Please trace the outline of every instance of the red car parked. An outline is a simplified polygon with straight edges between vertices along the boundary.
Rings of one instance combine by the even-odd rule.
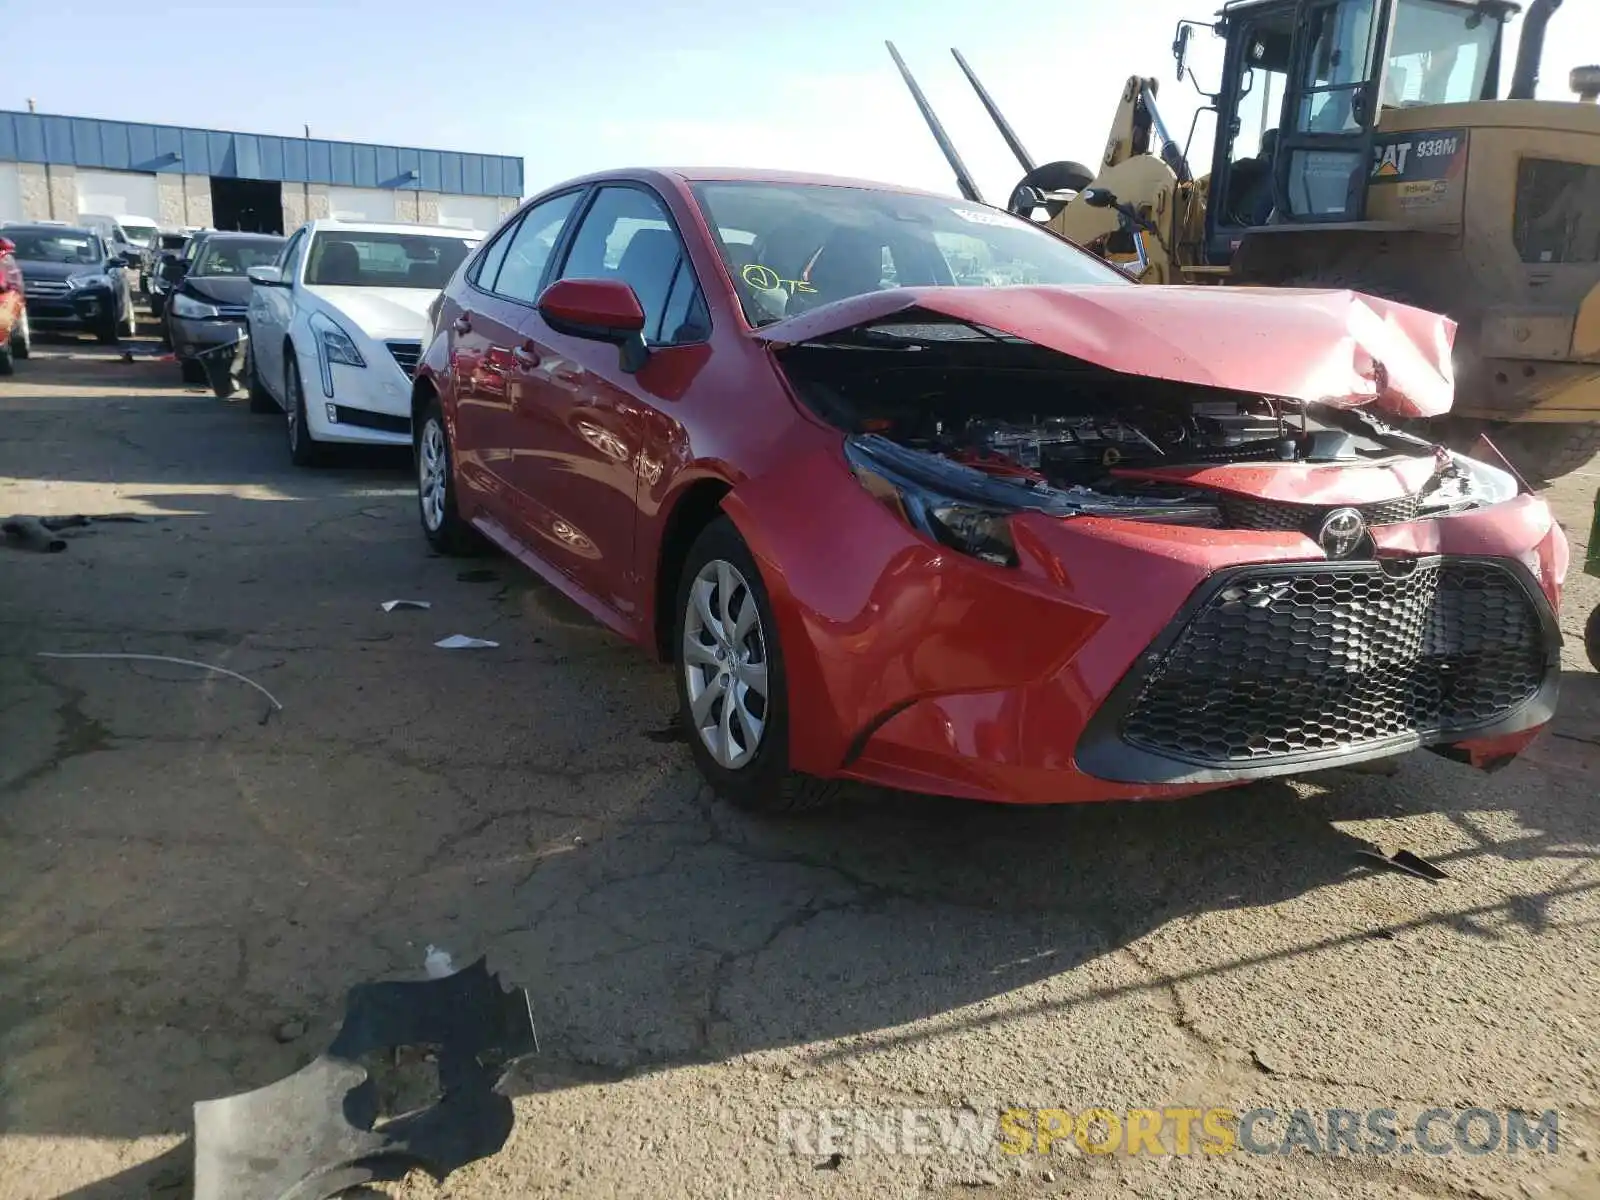
[[[422,527],[435,547],[460,552],[484,535],[619,633],[675,665],[685,733],[700,768],[721,795],[752,808],[793,809],[825,798],[842,778],[992,801],[1036,803],[1167,796],[1430,747],[1484,769],[1509,761],[1551,717],[1560,673],[1556,612],[1569,549],[1547,506],[1500,466],[1448,452],[1398,428],[1450,406],[1452,324],[1428,312],[1347,292],[1141,286],[1037,225],[981,205],[869,183],[773,173],[641,170],[579,178],[531,200],[480,246],[435,302],[413,402]]]

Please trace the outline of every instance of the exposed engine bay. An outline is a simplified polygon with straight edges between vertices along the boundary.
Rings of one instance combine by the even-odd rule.
[[[1411,459],[1406,475],[1422,483],[1410,494],[1365,507],[1367,525],[1391,523],[1497,503],[1515,494],[1515,480],[1386,423],[1372,410],[1315,403],[1113,372],[1020,341],[951,345],[948,336],[925,343],[858,329],[855,344],[796,346],[785,352],[783,362],[803,399],[827,420],[853,435],[850,445],[901,477],[995,507],[1099,515],[1220,528],[1305,529],[1325,516],[1329,506],[1281,502],[1151,474],[1174,468],[1290,464],[1384,468]]]

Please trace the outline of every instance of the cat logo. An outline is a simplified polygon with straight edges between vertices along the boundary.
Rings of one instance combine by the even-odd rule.
[[[1412,143],[1406,142],[1374,147],[1375,164],[1373,173],[1375,178],[1396,178],[1404,174],[1407,159],[1412,149]]]

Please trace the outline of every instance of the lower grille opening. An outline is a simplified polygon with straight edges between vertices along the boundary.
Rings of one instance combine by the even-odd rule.
[[[411,421],[405,417],[336,405],[335,409],[339,424],[350,425],[393,433],[409,433],[411,429]]]
[[[413,378],[422,354],[421,342],[417,341],[392,340],[384,343],[407,378]]]
[[[1463,558],[1236,572],[1212,591],[1145,677],[1121,722],[1122,741],[1146,751],[1200,765],[1235,768],[1365,748],[1402,738],[1471,731],[1501,721],[1540,691],[1548,668],[1543,623],[1534,599],[1514,572],[1493,562]]]

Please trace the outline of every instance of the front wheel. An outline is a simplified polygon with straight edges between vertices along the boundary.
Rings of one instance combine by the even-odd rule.
[[[681,727],[699,770],[719,796],[740,808],[767,813],[797,812],[822,806],[836,797],[839,784],[793,772],[789,765],[789,696],[775,619],[755,560],[730,519],[720,516],[703,530],[690,550],[677,590],[674,638]]]
[[[287,429],[291,460],[296,466],[307,467],[318,465],[322,460],[321,449],[308,428],[305,400],[298,367],[292,348],[285,346],[286,361],[285,386]]]
[[[1590,613],[1586,623],[1584,635],[1585,650],[1590,664],[1596,671],[1600,671],[1600,605]]]
[[[246,360],[246,374],[249,402],[249,410],[253,413],[271,413],[278,410],[277,403],[267,391],[260,378],[252,346],[247,344],[245,352]]]

